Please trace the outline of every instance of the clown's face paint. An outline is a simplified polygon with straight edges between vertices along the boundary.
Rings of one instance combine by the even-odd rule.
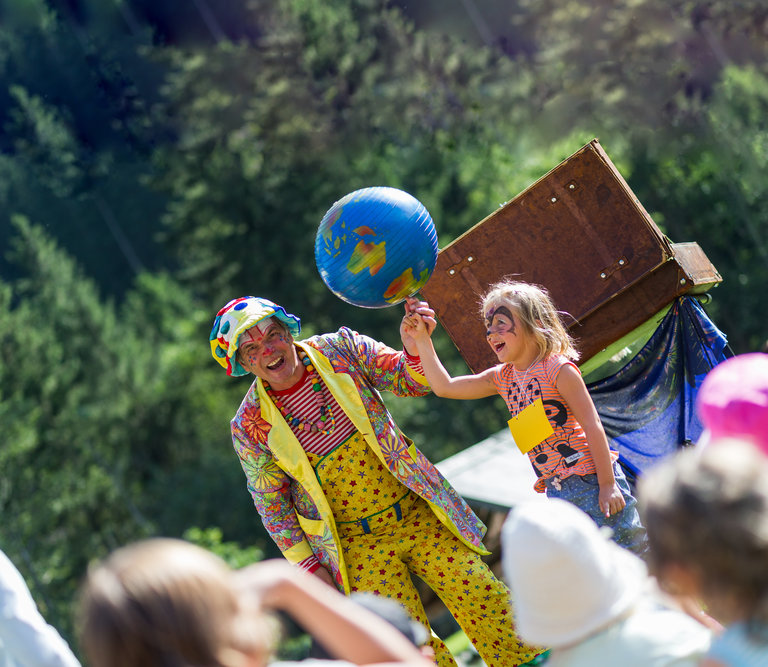
[[[267,381],[274,389],[280,390],[289,388],[302,378],[302,368],[291,335],[278,323],[271,319],[268,323],[260,323],[246,330],[240,337],[238,343],[238,361],[245,370]]]

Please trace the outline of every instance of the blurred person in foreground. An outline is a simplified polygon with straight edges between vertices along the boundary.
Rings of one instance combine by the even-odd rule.
[[[278,559],[258,563],[233,572],[221,559],[206,550],[181,540],[157,538],[122,547],[89,571],[81,593],[77,621],[80,642],[91,667],[265,667],[276,644],[278,624],[269,612],[281,611],[289,615],[323,645],[327,652],[346,664],[370,665],[381,664],[422,667],[431,665],[410,642],[386,622],[308,574]],[[271,663],[285,666],[298,663]],[[314,661],[300,663],[309,667]]]
[[[0,551],[0,667],[81,667],[79,662],[57,630],[47,623],[40,613],[21,574],[4,552]]]
[[[399,351],[348,328],[299,340],[300,319],[266,298],[244,297],[230,301],[217,314],[210,337],[212,357],[232,376],[256,375],[231,424],[234,447],[246,476],[248,488],[265,527],[286,559],[344,592],[366,591],[394,599],[405,606],[412,618],[429,628],[429,621],[411,575],[417,575],[439,595],[488,667],[513,667],[535,659],[540,650],[524,645],[516,635],[508,590],[480,557],[489,554],[482,542],[486,527],[437,469],[401,431],[383,402],[381,392],[388,391],[398,396],[423,396],[430,392],[412,337],[406,331],[405,318],[415,313],[421,316],[431,334],[436,325],[435,313],[424,301],[408,298],[399,331],[404,350]],[[430,640],[438,664],[450,667],[456,662],[443,641],[432,632]]]
[[[682,451],[647,471],[638,484],[638,498],[651,545],[649,562],[662,587],[674,595],[703,601],[708,613],[726,627],[714,640],[703,667],[736,667],[768,664],[768,457],[750,440],[714,439],[705,448]]]
[[[434,652],[429,644],[429,633],[424,626],[411,618],[404,607],[394,600],[366,592],[351,593],[349,598],[359,605],[372,612],[395,628],[415,646],[419,649],[421,654],[431,661],[434,661]],[[313,640],[309,654],[310,658],[330,658],[329,654],[318,641]]]
[[[599,665],[626,667],[694,667],[710,646],[711,634],[707,628],[673,605],[657,589],[642,559],[611,541],[608,528],[597,526],[586,513],[567,501],[553,498],[526,502],[511,510],[502,528],[502,563],[505,576],[516,602],[518,632],[525,641],[551,647],[546,667],[592,667]]]

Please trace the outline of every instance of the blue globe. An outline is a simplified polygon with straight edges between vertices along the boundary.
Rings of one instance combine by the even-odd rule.
[[[348,194],[334,204],[325,214],[318,228],[315,243],[315,259],[318,270],[327,287],[340,298],[350,304],[366,308],[381,308],[397,304],[416,293],[426,283],[435,267],[438,250],[436,230],[430,215],[422,203],[408,193],[395,188],[378,186],[357,190]]]

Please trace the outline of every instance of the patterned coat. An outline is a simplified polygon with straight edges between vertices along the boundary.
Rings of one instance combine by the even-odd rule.
[[[398,428],[378,394],[385,389],[399,396],[422,396],[430,391],[425,379],[407,366],[404,354],[347,328],[341,328],[337,333],[315,336],[297,343],[307,354],[328,388],[377,456],[400,482],[426,500],[435,514],[460,540],[479,553],[488,554],[482,543],[485,526],[433,465]],[[335,521],[329,504],[301,445],[265,390],[261,380],[256,377],[231,423],[234,445],[247,479],[247,486],[267,531],[288,560],[297,563],[314,554],[333,575],[339,589],[348,593],[350,589]]]

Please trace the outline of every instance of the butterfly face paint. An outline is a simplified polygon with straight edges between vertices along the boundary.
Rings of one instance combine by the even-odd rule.
[[[516,333],[516,327],[514,318],[508,307],[502,306],[491,310],[486,315],[485,321],[487,329],[486,332],[486,337],[489,337],[493,334]]]

